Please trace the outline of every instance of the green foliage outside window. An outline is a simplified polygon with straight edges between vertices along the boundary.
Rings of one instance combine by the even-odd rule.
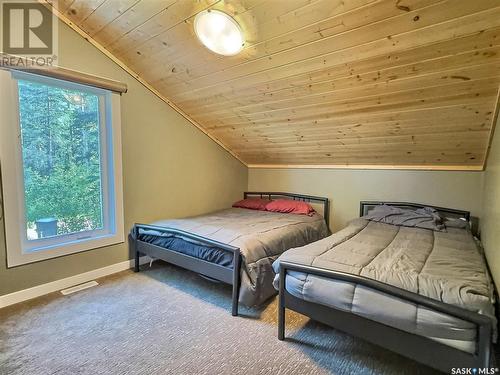
[[[19,101],[24,173],[26,220],[29,228],[33,229],[37,220],[48,218],[57,218],[57,235],[102,228],[102,211],[99,124],[99,100],[95,94],[70,90],[29,81],[19,80]]]

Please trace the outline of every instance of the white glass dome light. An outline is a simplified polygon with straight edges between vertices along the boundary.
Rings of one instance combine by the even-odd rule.
[[[242,50],[244,43],[242,30],[236,21],[232,17],[225,13],[217,10],[207,10],[197,14],[195,18],[194,25],[195,33],[200,40],[207,48],[216,53],[227,56],[235,55]]]

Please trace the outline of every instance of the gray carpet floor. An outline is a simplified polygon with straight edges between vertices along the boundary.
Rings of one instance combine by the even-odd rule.
[[[287,313],[287,341],[277,341],[276,298],[258,309],[241,308],[241,317],[232,317],[230,313],[230,287],[213,283],[187,271],[159,262],[151,268],[143,265],[143,271],[137,274],[127,271],[101,279],[99,286],[67,296],[55,293],[0,310],[0,374],[18,375],[73,374],[324,374],[431,374],[432,370],[414,362],[291,312]]]

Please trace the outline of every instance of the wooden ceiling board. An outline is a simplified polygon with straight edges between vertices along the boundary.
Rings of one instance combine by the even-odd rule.
[[[82,21],[81,26],[88,34],[92,36],[102,30],[107,25],[114,22],[118,18],[126,12],[130,12],[141,0],[109,0],[100,4],[86,19]]]
[[[229,101],[230,105],[235,107],[233,113],[244,115],[250,113],[257,113],[289,108],[296,105],[299,100],[301,107],[310,104],[318,104],[326,101],[373,96],[378,96],[382,91],[386,94],[393,93],[398,94],[413,89],[418,85],[419,89],[444,86],[448,88],[448,84],[462,83],[461,81],[473,82],[479,80],[492,79],[496,82],[500,83],[494,74],[495,69],[500,69],[500,59],[491,64],[478,65],[433,73],[422,76],[381,81],[381,83],[372,83],[379,82],[377,75],[364,81],[369,84],[363,85],[363,78],[351,77],[343,82],[339,82],[322,84],[318,91],[317,86],[312,86],[302,94],[299,90],[292,90],[288,93],[283,93],[265,100],[248,100],[248,106]],[[214,116],[220,119],[227,113],[226,109],[213,108],[204,106],[202,110],[193,108],[189,111],[195,114],[201,113],[206,117]]]
[[[202,106],[207,113],[220,109],[223,102],[238,108],[255,104],[259,104],[317,93],[324,91],[335,90],[343,91],[355,87],[379,87],[384,86],[388,87],[402,83],[417,76],[421,76],[425,79],[430,74],[442,73],[445,80],[456,80],[462,77],[455,74],[458,69],[467,69],[472,66],[479,66],[485,63],[498,61],[500,45],[492,48],[480,49],[460,55],[448,56],[443,58],[428,60],[420,63],[400,66],[396,65],[383,70],[366,72],[360,71],[358,75],[354,73],[319,81],[305,76],[296,78],[300,83],[281,81],[275,84],[283,88],[273,90],[272,83],[268,85],[269,89],[259,86],[247,93],[240,92],[237,97],[233,92],[221,94],[216,94],[211,97],[181,102],[186,111],[195,111]],[[497,74],[492,70],[492,75]]]
[[[291,31],[244,49],[241,53],[231,59],[218,59],[217,64],[210,64],[218,67],[213,71],[207,70],[207,60],[201,62],[195,58],[189,61],[199,61],[196,66],[191,66],[188,72],[178,72],[185,73],[185,81],[197,80],[203,77],[211,77],[215,73],[228,70],[235,71],[250,71],[254,72],[261,67],[263,62],[266,69],[276,64],[281,64],[284,56],[293,56],[293,58],[300,59],[301,47],[308,45],[307,57],[317,53],[322,54],[330,48],[340,48],[336,41],[329,38],[336,35],[338,36],[348,31],[353,31],[365,24],[369,14],[372,18],[370,20],[372,27],[380,27],[376,20],[384,20],[387,24],[387,19],[401,12],[391,4],[384,2],[377,2],[355,8],[355,1],[349,1],[347,6],[338,9],[338,14],[321,22],[309,26],[291,30]],[[436,2],[436,0],[415,0],[412,2],[425,4]],[[281,24],[277,23],[276,28],[283,28]],[[322,43],[314,43],[320,41]]]
[[[203,113],[210,113],[222,112],[227,109],[221,106],[221,99],[240,110],[246,110],[273,103],[283,102],[295,99],[336,92],[342,94],[348,91],[362,88],[374,91],[382,89],[388,92],[393,88],[409,86],[421,80],[423,85],[429,86],[429,83],[447,83],[459,80],[467,81],[487,77],[495,77],[495,69],[498,69],[498,63],[500,59],[500,45],[486,50],[481,50],[479,54],[475,51],[459,56],[447,57],[438,61],[434,60],[410,66],[400,66],[392,67],[383,71],[377,71],[347,76],[316,82],[311,82],[274,91],[265,91],[259,94],[233,98],[231,95],[218,95],[211,98],[206,98],[203,102]],[[183,105],[186,110],[195,112],[201,108],[197,105],[195,100]],[[485,59],[483,53],[491,56]],[[439,70],[435,67],[439,63]]]
[[[224,85],[232,81],[255,82],[256,76],[264,76],[266,80],[277,70],[288,74],[312,70],[316,65],[321,66],[327,65],[326,59],[337,64],[351,62],[355,60],[382,54],[389,54],[399,49],[415,47],[422,44],[422,39],[433,43],[443,37],[450,38],[467,34],[482,27],[488,23],[495,27],[500,26],[499,8],[494,12],[490,10],[485,12],[477,13],[467,17],[467,20],[456,19],[429,27],[393,36],[389,38],[385,37],[368,42],[350,46],[345,48],[337,49],[335,40],[322,40],[312,46],[308,46],[310,57],[301,58],[300,55],[308,53],[299,49],[289,50],[275,54],[271,59],[261,59],[237,66],[212,74],[201,77],[193,81],[187,81],[179,85],[170,85],[171,90],[186,90],[181,93],[189,96],[191,91],[211,91],[217,86]],[[368,34],[376,33],[377,28],[364,31]],[[371,40],[372,36],[362,36],[367,40]],[[345,42],[349,45],[350,41]],[[282,73],[278,72],[278,76]]]
[[[127,12],[122,14],[111,22],[107,24],[101,29],[91,36],[95,39],[105,41],[108,46],[133,30],[139,27],[163,11],[171,10],[176,5],[176,0],[171,0],[169,1],[140,1],[134,4]]]
[[[357,114],[344,116],[337,116],[320,121],[316,120],[296,122],[292,125],[285,122],[276,127],[271,124],[260,124],[244,129],[238,127],[226,126],[210,128],[211,133],[216,134],[220,137],[227,137],[236,136],[245,139],[254,133],[265,139],[273,137],[274,135],[283,136],[291,135],[318,134],[338,136],[344,132],[353,132],[361,137],[361,132],[378,131],[382,133],[387,132],[414,131],[414,127],[434,127],[436,133],[442,129],[447,131],[456,127],[457,131],[465,127],[472,130],[490,128],[493,116],[489,110],[491,103],[478,105],[463,105],[443,107],[431,109],[419,109],[411,111],[375,113],[361,115]],[[436,126],[437,122],[441,126]]]
[[[249,41],[244,49],[237,56],[227,57],[222,57],[206,51],[195,48],[185,49],[188,51],[182,56],[178,57],[174,60],[171,56],[159,53],[150,57],[157,57],[170,61],[176,61],[170,65],[176,68],[177,72],[176,76],[184,75],[184,80],[196,79],[200,76],[209,74],[206,70],[208,64],[217,66],[221,69],[225,69],[231,66],[254,60],[260,57],[271,55],[273,48],[268,43],[274,43],[275,50],[279,51],[288,49],[297,43],[303,43],[299,40],[300,36],[311,34],[313,39],[320,38],[321,29],[328,30],[333,25],[314,26],[307,30],[300,28],[300,24],[295,27],[298,22],[293,21],[305,19],[301,14],[300,10],[311,8],[316,3],[292,12],[283,13],[283,7],[277,7],[275,12],[269,12],[269,4],[279,5],[280,3],[266,1],[264,5],[236,16],[235,19],[240,20],[240,25],[249,25],[245,29],[249,26],[258,31],[253,38],[256,42]],[[344,14],[343,12],[367,3],[374,0],[352,0],[348,2],[330,0],[321,2],[326,13],[334,13]],[[251,16],[257,9],[266,9],[266,19],[275,16],[270,22],[254,23],[255,15]],[[313,13],[319,20],[320,15],[325,13],[318,12]],[[291,16],[291,19],[287,19],[283,16]],[[260,42],[269,38],[268,42]],[[337,25],[342,25],[337,19]],[[170,77],[164,77],[165,81]],[[286,31],[294,31],[292,33]]]
[[[489,48],[498,46],[500,39],[500,29],[487,30],[489,31],[480,32],[461,38],[436,43],[431,46],[420,47],[377,56],[366,59],[359,59],[355,61],[321,68],[317,70],[292,75],[283,70],[283,76],[274,79],[264,76],[254,76],[252,85],[246,85],[235,83],[227,83],[222,86],[211,88],[212,95],[197,94],[193,91],[186,100],[176,100],[179,104],[186,108],[197,103],[205,105],[210,104],[210,100],[220,103],[219,98],[234,98],[236,93],[244,100],[250,95],[272,96],[275,91],[288,88],[305,88],[319,81],[357,76],[366,73],[383,74],[386,70],[401,67],[409,69],[406,74],[418,73],[418,65],[423,64],[430,64],[434,71],[444,65],[450,65],[453,60],[456,67],[466,63],[461,61],[463,55],[474,56],[476,62],[486,60],[497,55],[494,51],[490,52]],[[419,55],[421,59],[415,63],[415,55]]]
[[[176,75],[195,67],[193,61],[200,62],[200,56],[194,57],[185,64],[181,57],[193,51],[200,53],[206,58],[221,59],[218,55],[213,54],[205,48],[200,49],[200,43],[194,35],[193,27],[194,15],[186,20],[183,24],[176,27],[152,38],[145,43],[137,45],[133,51],[126,50],[126,54],[119,57],[127,61],[131,57],[135,61],[131,68],[141,70],[144,66],[148,67],[147,72],[153,85],[159,75],[165,78],[165,72],[172,73],[170,79],[178,83],[183,81],[176,79]],[[224,10],[238,20],[244,29],[255,30],[257,25],[253,25],[258,15],[260,21],[279,19],[281,15],[289,13],[301,5],[311,4],[311,0],[306,0],[290,2],[271,2],[264,0],[236,0],[234,4],[239,4],[239,7],[220,1],[214,4],[210,9]],[[175,47],[178,43],[182,43],[185,47],[181,49]],[[228,58],[240,58],[240,54],[236,57],[225,57]],[[244,36],[249,37],[247,31]],[[174,44],[174,48],[167,47]],[[139,59],[134,54],[139,54]]]
[[[69,15],[71,15],[73,22],[79,25],[89,17],[99,6],[103,4],[107,0],[75,0],[69,4],[67,8],[60,10],[65,12]]]
[[[233,140],[242,139],[246,142],[262,141],[273,143],[290,140],[300,141],[311,139],[325,139],[324,132],[328,132],[330,137],[337,139],[373,137],[389,137],[393,135],[414,135],[417,131],[419,135],[430,134],[440,134],[460,132],[475,132],[490,131],[489,125],[483,127],[484,122],[473,127],[470,126],[471,119],[469,117],[453,122],[453,125],[449,125],[437,127],[433,124],[434,119],[428,120],[427,123],[419,120],[409,121],[408,122],[394,121],[390,124],[385,123],[376,123],[364,124],[358,123],[347,125],[341,127],[331,126],[318,128],[314,128],[306,132],[299,129],[291,129],[286,133],[279,133],[256,131],[250,131],[246,133],[239,131],[234,131],[233,133],[225,132],[221,134],[216,130],[215,133],[227,140]]]
[[[166,7],[143,23],[129,30],[125,33],[110,39],[100,39],[100,43],[117,56],[124,57],[131,51],[135,62],[140,56],[134,56],[139,48],[149,40],[167,32],[176,26],[182,30],[182,24],[188,18],[199,12],[207,9],[221,0],[207,0],[194,2],[191,7],[186,7],[181,0],[177,0],[173,3],[163,3]],[[165,49],[169,46],[162,43],[160,49]],[[129,51],[130,46],[135,47]]]
[[[248,166],[293,167],[388,168],[452,170],[480,170],[484,167],[497,113],[500,78],[500,4],[497,0],[194,0],[62,0],[50,2],[64,20],[125,68],[147,87]],[[226,12],[237,20],[245,34],[245,46],[239,55],[228,57],[214,54],[200,44],[194,33],[193,26],[195,15],[207,9],[218,9]]]
[[[493,81],[489,79],[459,82],[446,85],[420,89],[416,88],[410,90],[364,97],[361,90],[358,97],[342,98],[310,104],[300,105],[293,106],[283,109],[271,109],[260,112],[254,112],[242,114],[233,113],[225,117],[219,115],[213,116],[206,116],[204,122],[207,126],[214,125],[236,125],[243,122],[263,123],[277,121],[291,122],[314,118],[319,119],[336,114],[337,115],[349,113],[377,112],[391,110],[422,108],[432,108],[455,104],[483,101],[494,99],[498,86],[498,81]]]

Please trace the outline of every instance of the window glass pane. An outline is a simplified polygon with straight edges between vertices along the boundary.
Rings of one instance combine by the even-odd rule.
[[[93,93],[76,91],[24,80],[18,80],[24,180],[26,233],[29,240],[103,228],[103,212],[101,178],[99,110],[99,97]]]

